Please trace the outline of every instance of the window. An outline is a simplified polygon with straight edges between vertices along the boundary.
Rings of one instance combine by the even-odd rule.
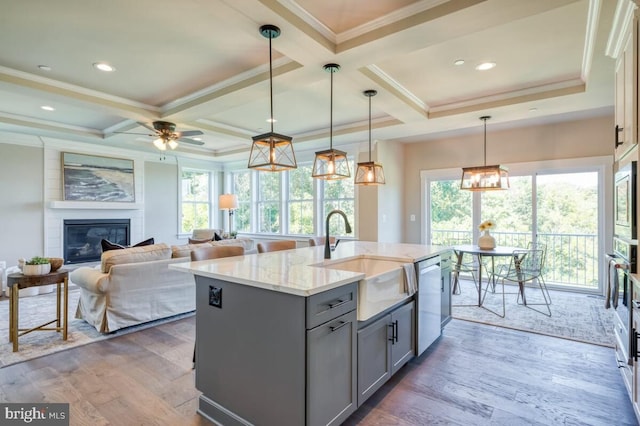
[[[491,232],[499,246],[526,247],[531,242],[544,244],[546,248],[545,270],[544,277],[547,284],[559,288],[570,288],[598,292],[602,291],[599,256],[600,252],[599,231],[602,220],[599,200],[603,197],[601,181],[603,173],[601,167],[595,165],[556,169],[552,167],[540,170],[537,164],[535,170],[522,170],[519,175],[512,173],[510,177],[510,189],[506,191],[490,191],[473,193],[458,190],[459,180],[450,180],[449,171],[436,172],[426,180],[427,197],[429,209],[424,208],[427,215],[428,243],[450,245],[477,243],[478,233],[477,226],[481,221],[491,219],[498,225]]]
[[[311,177],[313,165],[310,163],[303,165],[299,164],[297,169],[294,169],[288,172],[288,197],[287,201],[288,205],[288,233],[295,235],[314,235],[314,179]]]
[[[183,169],[181,179],[181,210],[182,216],[180,233],[190,233],[193,229],[210,228],[211,196],[211,172]]]
[[[323,207],[322,218],[326,218],[327,214],[335,209],[342,210],[346,215],[353,229],[355,229],[355,207],[354,184],[352,177],[347,179],[323,181],[323,189],[322,193]],[[330,234],[338,237],[347,235],[345,228],[344,220],[336,220],[332,219],[329,225],[330,230]],[[350,171],[354,171],[354,164],[353,160],[349,160]]]
[[[238,207],[234,212],[235,225],[234,229],[240,232],[251,232],[251,171],[245,171],[243,172],[235,172],[231,174],[232,184],[232,193],[236,194],[238,199]]]
[[[299,163],[296,169],[275,173],[246,170],[229,172],[230,190],[238,196],[238,209],[234,211],[235,229],[240,233],[264,233],[297,236],[310,236],[324,231],[324,221],[330,210],[339,209],[344,211],[353,229],[355,229],[355,192],[353,179],[328,181],[311,178],[313,162]],[[343,220],[331,219],[331,235],[346,236]],[[354,166],[353,158],[348,160],[352,171]],[[347,236],[353,237],[353,233]]]
[[[281,229],[281,210],[280,208],[282,173],[270,173],[262,172],[258,174],[258,188],[257,213],[258,217],[257,224],[257,231],[263,233],[280,233]]]

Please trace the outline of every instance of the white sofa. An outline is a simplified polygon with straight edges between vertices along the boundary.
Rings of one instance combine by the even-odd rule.
[[[167,265],[188,261],[192,249],[202,246],[204,244],[191,244],[171,247],[163,243],[104,252],[99,267],[81,267],[71,272],[70,281],[82,289],[75,317],[83,319],[102,333],[109,333],[119,329],[195,310],[195,282],[192,275],[170,269]],[[204,243],[214,245],[254,245],[252,240],[224,240]]]

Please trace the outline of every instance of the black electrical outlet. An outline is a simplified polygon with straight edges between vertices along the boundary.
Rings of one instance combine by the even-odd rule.
[[[221,308],[222,302],[222,288],[220,288],[213,286],[209,286],[209,305],[214,307]]]

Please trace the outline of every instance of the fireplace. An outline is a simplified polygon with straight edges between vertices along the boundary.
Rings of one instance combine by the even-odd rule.
[[[130,240],[130,219],[84,219],[82,220],[64,220],[63,225],[63,256],[66,264],[82,263],[96,261],[100,260],[102,251],[101,240],[105,239],[115,243],[127,246]]]

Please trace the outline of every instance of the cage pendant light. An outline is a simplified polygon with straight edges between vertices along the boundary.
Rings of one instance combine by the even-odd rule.
[[[486,121],[492,117],[484,116],[479,118],[484,121],[484,165],[482,166],[463,168],[463,172],[461,182],[460,189],[474,191],[503,190],[509,189],[509,185],[508,168],[498,165],[486,166]]]
[[[377,94],[377,90],[367,90],[362,93],[369,98],[369,156],[367,162],[358,162],[357,169],[355,175],[355,185],[377,185],[386,183],[382,165],[371,160],[371,98]]]
[[[333,120],[333,74],[340,69],[340,65],[331,63],[324,65],[324,70],[329,72],[331,76],[330,117],[330,148],[327,150],[315,152],[315,159],[312,173],[312,177],[327,180],[333,180],[344,179],[350,177],[350,171],[346,152],[334,149],[332,146]]]
[[[292,138],[278,133],[274,133],[273,128],[274,119],[273,110],[272,66],[272,39],[280,36],[280,30],[277,26],[271,25],[264,25],[260,27],[260,32],[264,37],[269,39],[269,75],[270,97],[270,132],[252,137],[253,141],[248,164],[248,168],[264,171],[277,172],[297,168],[297,165],[292,144]]]

